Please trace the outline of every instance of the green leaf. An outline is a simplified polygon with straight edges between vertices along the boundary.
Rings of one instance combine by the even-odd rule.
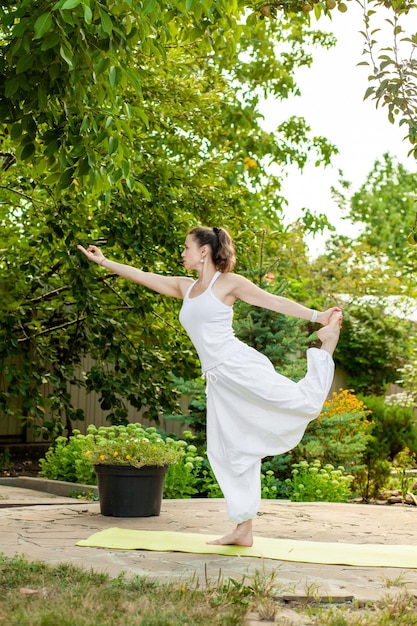
[[[82,123],[80,127],[80,131],[83,132],[84,132],[90,128],[90,121],[88,116],[86,114],[83,119]]]
[[[6,98],[11,98],[18,90],[20,86],[20,77],[16,77],[9,80],[6,83],[5,94]]]
[[[130,169],[130,163],[126,160],[124,159],[122,162],[122,169],[123,175],[125,178],[129,175]]]
[[[109,155],[112,155],[117,149],[119,144],[119,140],[117,136],[113,135],[115,136],[111,136],[109,140]]]
[[[32,157],[35,152],[35,145],[32,143],[28,143],[23,149],[20,155],[20,159],[23,160],[23,161]]]
[[[61,5],[61,10],[69,10],[75,8],[79,5],[80,5],[82,0],[66,0],[62,6]]]
[[[127,187],[128,187],[131,192],[134,189],[135,185],[135,181],[134,177],[129,175],[126,180]]]
[[[101,23],[102,29],[105,33],[110,35],[112,33],[113,27],[112,21],[108,13],[100,9],[100,13]]]
[[[109,73],[109,81],[112,88],[113,89],[119,84],[122,78],[122,71],[120,67],[118,66],[112,66]]]
[[[60,47],[60,55],[66,62],[70,68],[71,70],[73,67],[73,56],[71,51],[66,47],[62,45]]]
[[[61,174],[58,170],[58,172],[54,172],[50,174],[43,180],[44,184],[48,186],[52,186],[56,184],[59,180],[61,176]]]
[[[53,22],[51,13],[45,13],[39,16],[35,22],[34,27],[35,36],[34,39],[39,39],[52,28]]]
[[[16,140],[17,139],[21,136],[22,132],[22,125],[19,123],[15,123],[12,127],[10,133],[10,137],[12,140]]]
[[[51,157],[55,155],[58,151],[59,147],[59,142],[55,139],[54,139],[48,143],[44,151],[45,156]]]
[[[86,4],[84,6],[84,19],[87,24],[91,24],[92,22],[93,15],[90,7]]]
[[[315,3],[313,6],[314,14],[317,20],[320,19],[322,12],[322,5],[319,3]]]
[[[147,15],[151,13],[155,8],[156,4],[156,0],[145,0],[143,4],[142,14],[145,15]]]
[[[59,185],[60,189],[65,189],[69,187],[72,183],[74,177],[74,173],[72,168],[70,169],[65,170],[61,177],[60,176]]]
[[[142,94],[142,84],[140,74],[138,71],[133,68],[124,68],[123,70],[128,79],[133,85],[138,94]]]
[[[42,83],[38,85],[37,95],[38,97],[38,104],[41,110],[44,110],[46,106],[47,102],[48,95],[47,92],[45,85]]]
[[[416,233],[413,231],[408,235],[407,240],[407,242],[412,245],[416,245],[417,243]]]
[[[142,182],[136,181],[136,186],[138,190],[140,190],[144,197],[147,201],[151,201],[151,196],[148,190]]]
[[[146,127],[150,126],[149,125],[149,120],[145,112],[142,108],[138,107],[135,110],[136,115],[143,121]]]
[[[53,33],[48,34],[48,36],[43,39],[41,47],[41,50],[44,51],[48,50],[57,46],[60,42],[60,37],[58,33],[51,32]]]
[[[375,88],[373,87],[368,87],[366,91],[363,99],[365,100],[371,95],[375,92]]]
[[[16,74],[20,74],[26,72],[33,64],[33,57],[31,54],[27,53],[19,59],[16,65]]]
[[[94,69],[97,75],[98,74],[103,73],[109,67],[110,61],[108,57],[103,57],[95,64]]]

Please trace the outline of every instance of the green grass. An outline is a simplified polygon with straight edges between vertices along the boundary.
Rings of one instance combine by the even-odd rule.
[[[308,613],[311,620],[307,623],[312,626],[413,626],[417,625],[417,602],[415,596],[405,591],[398,594],[388,595],[378,602],[362,606],[330,607],[311,609]]]
[[[244,626],[250,624],[249,618],[264,621],[265,625],[280,624],[284,626],[299,624],[318,626],[417,626],[417,600],[404,589],[405,581],[401,579],[401,591],[369,606],[360,606],[350,603],[340,606],[319,599],[318,591],[303,601],[284,602],[280,599],[283,589],[276,586],[273,574],[256,573],[252,580],[224,579],[220,576],[214,583],[207,580],[201,582],[193,578],[186,582],[164,584],[144,577],[128,577],[122,574],[115,579],[106,574],[80,568],[70,564],[48,565],[38,561],[29,562],[23,557],[10,558],[0,555],[0,623],[11,626]],[[288,613],[288,607],[298,619],[293,622]]]
[[[0,623],[10,626],[137,626],[197,626],[204,625],[235,626],[243,623],[247,607],[244,587],[231,585],[199,588],[198,584],[192,581],[188,584],[164,584],[138,577],[128,578],[124,574],[112,579],[108,575],[82,569],[69,564],[61,564],[53,567],[40,562],[30,562],[21,557],[9,558],[2,556],[0,560]]]

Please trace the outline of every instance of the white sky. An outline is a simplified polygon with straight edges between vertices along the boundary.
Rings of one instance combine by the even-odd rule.
[[[332,201],[330,189],[332,185],[337,185],[339,169],[343,171],[344,179],[352,182],[352,190],[356,191],[364,182],[376,159],[388,152],[411,171],[417,171],[417,162],[407,156],[410,144],[403,140],[405,129],[389,122],[385,108],[376,109],[374,100],[362,100],[368,85],[367,75],[371,72],[364,66],[356,65],[367,58],[361,55],[365,40],[359,32],[363,27],[362,14],[359,5],[353,1],[348,3],[348,13],[342,14],[336,10],[332,11],[333,20],[322,18],[317,22],[312,17],[312,26],[334,33],[338,41],[337,46],[329,50],[318,48],[313,51],[313,66],[297,71],[296,77],[302,95],[282,103],[270,99],[259,108],[265,116],[265,129],[272,130],[278,123],[292,115],[303,116],[311,128],[312,134],[325,136],[339,148],[339,154],[333,160],[333,165],[326,168],[316,168],[311,163],[302,174],[295,168],[289,174],[282,193],[290,201],[286,214],[289,222],[300,216],[302,206],[316,212],[325,213],[338,232],[354,236],[358,229],[342,219],[337,205]],[[322,250],[326,236],[309,240],[310,253],[314,255]]]

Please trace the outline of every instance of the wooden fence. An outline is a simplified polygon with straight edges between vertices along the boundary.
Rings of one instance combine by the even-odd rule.
[[[84,421],[78,420],[71,423],[84,434],[89,424],[94,424],[98,426],[109,426],[106,416],[110,413],[101,409],[98,394],[94,392],[88,392],[82,387],[68,384],[68,392],[71,396],[72,405],[83,410],[86,417]],[[14,416],[0,414],[0,443],[30,443],[44,441],[41,437],[35,437],[31,428],[23,428],[20,419]],[[168,432],[180,435],[184,428],[180,420],[167,420],[162,415],[157,426]],[[130,407],[128,415],[129,422],[140,422],[146,426],[157,424],[143,418],[144,409],[140,411]],[[335,376],[330,394],[346,386],[346,377],[343,372],[337,370]],[[88,371],[93,364],[90,357],[86,357],[81,364],[77,376],[81,376],[83,371]],[[45,384],[42,391],[45,398],[52,390],[49,384]],[[5,381],[0,379],[0,390],[5,391]],[[187,411],[187,402],[184,397],[182,404],[183,411]],[[47,412],[44,419],[49,419]]]
[[[86,417],[86,420],[76,420],[72,422],[73,427],[84,433],[90,424],[94,424],[98,427],[110,425],[106,418],[111,411],[103,411],[100,406],[99,395],[95,392],[88,392],[85,388],[74,385],[68,384],[68,392],[71,397],[72,406],[83,410]],[[35,437],[31,428],[23,428],[21,420],[17,417],[0,413],[0,442],[30,443],[44,441],[42,437]],[[146,407],[139,411],[129,406],[128,417],[129,422],[139,422],[147,426],[152,425],[179,436],[184,428],[179,420],[167,420],[161,415],[157,424],[153,421],[146,420],[143,416]],[[82,361],[76,374],[77,378],[82,376],[82,372],[89,371],[93,364],[92,359],[87,356]],[[45,399],[53,389],[49,383],[43,385],[42,393]],[[7,388],[5,381],[0,379],[0,390],[4,392]],[[185,398],[181,405],[185,412],[187,405]],[[49,418],[47,410],[45,414],[45,420]]]

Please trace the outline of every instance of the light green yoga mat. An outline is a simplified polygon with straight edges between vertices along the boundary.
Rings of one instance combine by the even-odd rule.
[[[263,558],[286,561],[359,566],[364,567],[389,567],[417,569],[417,545],[403,545],[361,544],[332,543],[256,537],[252,547],[207,545],[206,541],[216,538],[215,536],[190,533],[125,529],[114,527],[95,533],[87,539],[79,541],[76,545],[80,546],[124,550],[147,550],[165,552],[175,551],[189,553],[214,554]]]

